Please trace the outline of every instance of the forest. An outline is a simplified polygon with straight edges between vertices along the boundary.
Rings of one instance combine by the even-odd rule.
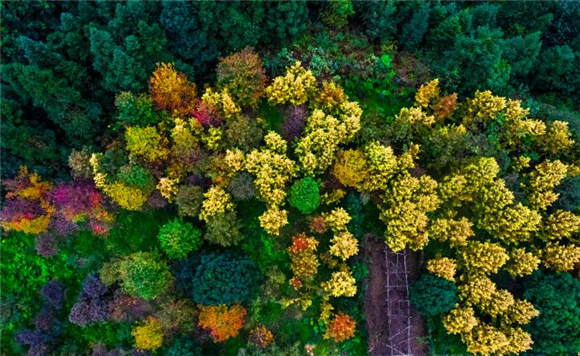
[[[203,356],[580,355],[580,2],[567,0],[526,2],[351,0],[315,1],[58,1],[0,1],[1,161],[0,356],[113,356],[134,355]]]

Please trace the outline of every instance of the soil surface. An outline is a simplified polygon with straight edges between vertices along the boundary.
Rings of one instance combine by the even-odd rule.
[[[387,313],[387,268],[385,254],[386,247],[383,241],[369,234],[365,238],[365,256],[369,269],[368,283],[365,295],[365,312],[367,324],[369,354],[375,356],[388,356],[402,353],[393,353],[389,343],[389,337],[395,332],[389,330],[389,326],[397,328],[401,325],[390,325]],[[406,355],[422,356],[428,354],[428,348],[425,343],[426,333],[424,321],[418,314],[415,309],[411,307],[411,329],[410,352]],[[409,270],[409,282],[417,278],[419,274],[420,258],[419,254],[412,252],[407,252],[407,262]],[[399,324],[401,320],[392,320],[394,324]]]

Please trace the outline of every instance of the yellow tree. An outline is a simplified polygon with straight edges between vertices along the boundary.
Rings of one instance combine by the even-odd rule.
[[[561,245],[553,243],[550,243],[543,249],[541,258],[543,263],[546,268],[561,272],[573,270],[576,263],[580,262],[580,247],[573,245]]]
[[[334,297],[340,297],[342,296],[351,297],[355,296],[357,291],[356,282],[347,266],[343,266],[339,272],[333,272],[329,281],[322,283],[322,287],[326,293]]]
[[[540,259],[532,253],[527,251],[523,248],[514,248],[510,253],[510,258],[509,263],[506,269],[512,277],[521,277],[532,274],[536,270],[538,269],[540,263]]]
[[[474,309],[470,307],[459,307],[459,306],[449,312],[443,319],[443,324],[448,333],[453,334],[464,334],[468,333],[475,327],[479,324],[479,320],[476,318]]]
[[[455,260],[449,258],[443,257],[432,259],[427,262],[427,270],[431,273],[438,276],[451,281],[455,281],[455,276],[457,265]]]
[[[528,188],[530,192],[529,197],[530,203],[535,207],[544,210],[554,202],[559,197],[558,193],[553,192],[554,188],[559,185],[561,181],[565,178],[568,170],[567,165],[558,160],[553,161],[547,160],[536,166],[535,170],[530,175],[530,182]]]
[[[270,86],[268,86],[265,90],[266,95],[270,103],[279,104],[284,104],[289,102],[295,105],[301,105],[307,102],[309,98],[313,96],[316,91],[316,79],[311,71],[305,69],[301,66],[301,62],[297,61],[291,66],[286,68],[286,75],[282,76],[276,77]]]
[[[135,327],[132,332],[135,339],[135,345],[138,349],[145,350],[153,350],[157,349],[162,346],[163,340],[163,330],[159,322],[153,317],[149,317],[143,325]]]
[[[509,260],[509,256],[503,247],[497,244],[488,242],[469,241],[461,251],[461,262],[466,271],[471,274],[482,274],[487,275],[497,273],[502,266]]]
[[[231,201],[231,197],[224,189],[220,187],[214,186],[209,189],[204,195],[204,200],[202,204],[202,209],[199,218],[207,222],[213,217],[219,214],[222,214],[233,210],[234,206]]]
[[[331,241],[330,253],[333,255],[338,257],[345,261],[350,257],[356,255],[359,250],[357,240],[350,232],[346,231],[334,235]]]
[[[433,211],[439,206],[439,201],[435,190],[437,186],[436,181],[425,175],[418,178],[412,176],[408,174],[404,174],[391,183],[382,198],[384,205],[380,218],[385,224],[387,228],[385,234],[387,245],[394,251],[399,251],[403,249],[407,246],[414,250],[421,249],[428,241],[428,227],[429,219],[426,214]]]

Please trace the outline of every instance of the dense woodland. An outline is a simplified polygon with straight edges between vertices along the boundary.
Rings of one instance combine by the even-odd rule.
[[[1,304],[1,355],[269,355],[370,355],[364,297],[373,261],[364,256],[370,241],[378,240],[391,251],[416,251],[418,276],[409,287],[411,304],[423,316],[425,335],[416,336],[432,355],[571,355],[580,353],[580,2],[495,2],[351,1],[324,2],[34,1],[1,2],[2,211]]]

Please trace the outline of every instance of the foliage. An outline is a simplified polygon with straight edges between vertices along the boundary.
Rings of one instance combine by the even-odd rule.
[[[534,318],[528,328],[534,341],[534,351],[541,353],[557,352],[562,353],[574,353],[580,350],[579,336],[580,316],[580,306],[578,302],[580,294],[580,282],[567,273],[545,274],[538,272],[526,281],[524,297],[532,303],[540,313],[538,317]]]
[[[164,63],[159,65],[150,80],[150,90],[152,99],[159,109],[166,109],[172,113],[175,112],[179,115],[185,116],[192,114],[196,103],[196,87],[194,83],[189,82],[184,74],[175,70],[172,64],[166,64]]]
[[[351,1],[317,2],[10,2],[2,3],[2,177],[4,182],[2,220],[2,348],[6,354],[53,354],[58,355],[147,353],[222,354],[365,354],[367,348],[361,308],[366,262],[357,257],[363,237],[377,234],[383,221],[385,242],[393,250],[424,250],[426,272],[411,297],[428,318],[433,353],[464,354],[575,353],[575,307],[574,288],[563,282],[580,260],[576,179],[578,172],[578,19],[580,8],[567,2],[521,3]],[[238,336],[246,313],[238,303],[248,303],[250,344]],[[208,329],[226,345],[210,344],[197,326]],[[234,325],[220,327],[234,302]],[[201,231],[211,244],[198,253]],[[538,269],[564,272],[544,278]],[[202,310],[199,326],[194,301]],[[207,69],[217,63],[217,76]],[[286,200],[302,214],[285,207]]]
[[[439,204],[439,200],[435,192],[438,183],[426,175],[416,178],[409,175],[404,175],[403,177],[395,180],[386,192],[383,199],[388,208],[382,211],[380,218],[388,225],[385,234],[387,244],[395,251],[399,251],[404,248],[407,243],[414,250],[422,248],[428,241],[428,218],[426,214],[436,209]]]
[[[339,297],[343,296],[350,297],[355,296],[357,291],[356,282],[349,269],[345,267],[340,270],[342,271],[333,272],[329,281],[323,283],[322,286],[325,292],[330,295],[334,297]]]
[[[127,142],[127,150],[132,154],[140,156],[149,161],[152,161],[163,158],[167,155],[167,151],[163,147],[163,139],[159,134],[156,128],[151,126],[142,127],[131,127],[126,128],[125,138]]]
[[[133,337],[134,335],[135,341],[135,345],[138,349],[145,350],[153,350],[157,349],[162,346],[163,340],[163,331],[157,320],[153,317],[149,317],[145,323],[146,324],[136,327],[132,332]]]
[[[364,183],[370,179],[370,173],[367,167],[368,165],[364,153],[359,150],[351,150],[353,149],[344,151],[338,153],[336,162],[333,168],[333,174],[343,185],[356,188],[362,187]]]
[[[479,321],[476,317],[474,309],[470,307],[460,307],[452,310],[443,318],[443,323],[446,330],[451,334],[465,334],[470,333],[472,329],[478,325]]]
[[[236,337],[242,327],[244,322],[244,318],[247,313],[245,309],[240,304],[235,304],[229,307],[222,304],[223,305],[202,306],[199,318],[199,326],[210,330],[212,339],[216,342],[222,342],[232,337]]]
[[[211,243],[220,245],[225,247],[238,244],[242,240],[243,236],[240,232],[240,225],[236,216],[235,212],[228,212],[212,218],[207,224],[207,229],[204,235],[204,239]]]
[[[501,246],[490,243],[482,243],[473,241],[468,243],[462,251],[461,255],[464,266],[473,273],[492,274],[497,273],[499,269],[506,263],[509,258],[509,256]]]
[[[4,184],[8,191],[6,195],[7,200],[2,210],[2,228],[9,230],[20,231],[30,234],[38,234],[47,230],[54,208],[51,204],[48,194],[52,188],[51,184],[47,182],[43,182],[38,174],[34,173],[29,173],[27,168],[23,166],[20,169],[18,176],[13,180],[5,181]]]
[[[513,277],[521,277],[532,274],[536,269],[537,271],[540,261],[540,259],[530,252],[526,252],[524,248],[512,250],[509,257],[509,266],[506,268],[509,274]]]
[[[456,267],[456,262],[452,259],[444,257],[432,259],[427,262],[427,269],[430,273],[434,275],[445,279],[453,282],[455,279]]]
[[[302,105],[314,94],[315,88],[315,78],[311,72],[306,70],[302,67],[300,62],[296,62],[292,66],[287,68],[286,76],[282,77],[276,77],[271,85],[266,88],[265,92],[270,103],[283,104],[289,102],[294,105]]]
[[[340,258],[344,261],[350,257],[356,255],[359,251],[358,242],[354,236],[350,232],[346,231],[335,235],[331,241],[332,244],[330,248],[330,252],[331,254]]]
[[[299,161],[303,172],[310,175],[324,171],[333,163],[335,154],[338,150],[338,145],[348,143],[360,128],[360,118],[362,111],[356,102],[351,102],[345,101],[336,105],[337,117],[331,115],[327,115],[323,110],[317,109],[307,118],[305,134],[297,143],[295,151],[299,158]]]
[[[259,98],[263,96],[267,78],[260,59],[256,53],[251,48],[246,48],[241,51],[221,59],[216,69],[217,75],[217,85],[228,89],[236,103],[243,106],[256,106]]]
[[[308,113],[307,109],[303,106],[292,105],[287,111],[284,118],[284,121],[281,126],[281,133],[283,138],[289,142],[291,142],[296,138],[302,134],[304,130]]]
[[[201,231],[189,223],[181,221],[177,219],[162,226],[159,232],[158,236],[162,250],[166,253],[169,258],[174,259],[181,259],[186,257],[189,253],[197,250],[201,245]]]
[[[119,277],[123,291],[130,295],[142,298],[146,300],[154,299],[165,292],[172,282],[171,276],[164,261],[160,257],[158,253],[152,252],[137,252],[128,256],[121,261],[118,266],[118,271]]]
[[[168,349],[166,353],[169,356],[202,356],[202,352],[201,348],[197,345],[195,343],[191,338],[186,335],[185,336],[181,336],[175,339],[171,345]]]
[[[201,211],[198,218],[207,222],[213,218],[218,215],[223,214],[233,209],[233,204],[231,201],[230,195],[222,188],[218,187],[211,187],[204,195],[204,200],[202,204]]]
[[[296,289],[302,286],[303,281],[311,280],[316,274],[320,264],[316,252],[318,244],[317,240],[303,234],[293,236],[292,244],[288,249],[291,261],[291,267],[294,277],[291,281],[291,283]]]
[[[454,307],[457,302],[457,289],[454,283],[442,278],[429,274],[424,274],[421,278],[412,284],[410,288],[410,300],[421,314],[430,317],[450,311]]]
[[[547,268],[557,271],[569,271],[573,270],[576,263],[580,262],[580,247],[573,245],[561,245],[552,243],[547,245],[543,251],[542,256],[542,261]]]
[[[353,318],[348,315],[343,313],[339,313],[331,320],[326,331],[325,338],[331,338],[337,342],[341,342],[354,336],[356,324],[356,322]]]
[[[315,211],[320,204],[320,196],[318,184],[312,177],[307,177],[295,182],[290,188],[289,201],[291,206],[295,207],[304,214],[309,214]]]
[[[94,275],[89,275],[85,280],[80,294],[78,299],[71,309],[69,316],[69,322],[82,326],[85,326],[94,323],[100,323],[105,322],[108,318],[110,313],[110,309],[106,295],[109,292],[108,289],[98,277]]]
[[[201,187],[194,185],[181,185],[174,199],[176,204],[178,208],[179,216],[185,216],[194,217],[198,215],[203,201],[203,191]]]
[[[250,333],[250,341],[260,349],[266,349],[269,345],[273,343],[274,339],[271,331],[267,329],[263,324],[254,328]]]
[[[190,295],[195,303],[206,305],[245,303],[250,301],[254,293],[259,276],[254,264],[250,259],[229,253],[208,252],[204,251],[193,255],[176,266],[174,273],[182,289]]]
[[[348,22],[347,18],[354,14],[353,6],[351,0],[339,0],[341,1],[327,2],[321,15],[321,19],[325,25],[338,28],[344,27]]]

